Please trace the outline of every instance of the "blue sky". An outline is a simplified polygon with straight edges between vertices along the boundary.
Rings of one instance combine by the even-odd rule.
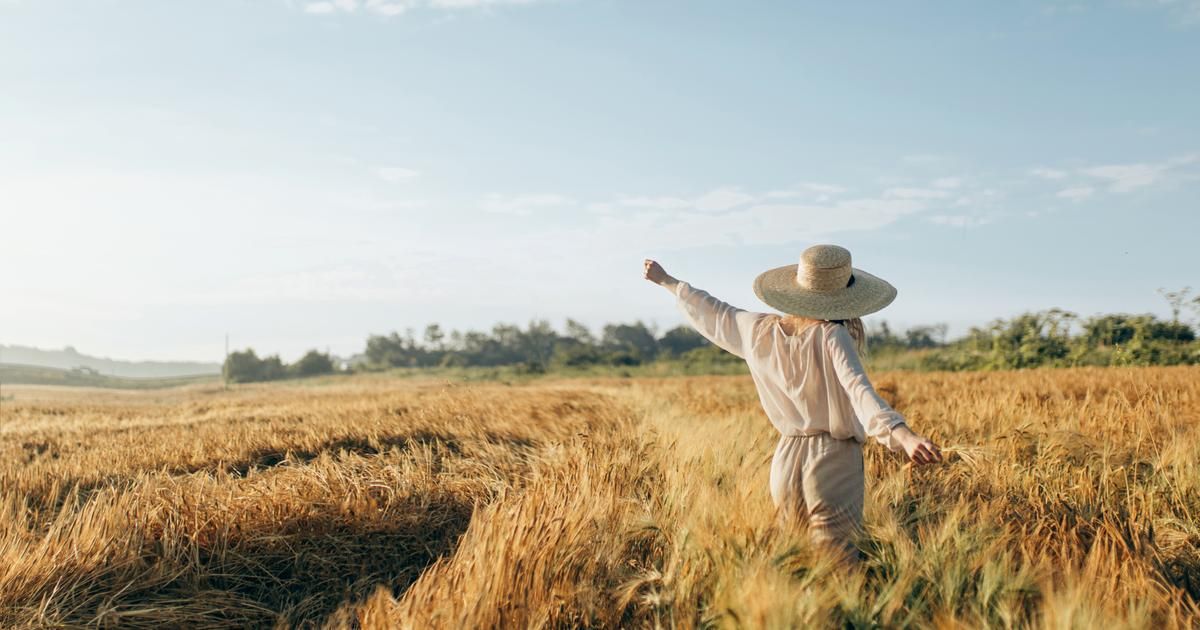
[[[233,345],[294,358],[311,346],[349,355],[362,349],[366,335],[439,322],[446,328],[476,329],[546,317],[559,329],[568,316],[592,325],[641,319],[665,329],[682,323],[670,295],[640,278],[643,258],[656,258],[674,275],[744,308],[768,310],[750,290],[757,272],[794,261],[808,244],[831,241],[850,248],[856,264],[896,284],[899,298],[878,316],[897,326],[946,321],[952,333],[1025,311],[1059,306],[1078,312],[1167,312],[1155,289],[1200,286],[1200,116],[1200,4],[1197,0],[847,3],[565,0],[286,1],[0,0],[0,341],[131,358],[220,359],[226,331]]]

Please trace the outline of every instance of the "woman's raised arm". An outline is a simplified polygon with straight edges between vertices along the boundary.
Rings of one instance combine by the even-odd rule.
[[[687,320],[700,334],[719,347],[741,358],[745,358],[750,341],[754,322],[765,314],[741,309],[720,300],[703,290],[693,287],[689,283],[678,280],[667,274],[657,262],[647,259],[645,263],[645,278],[671,291],[677,297],[677,305]]]

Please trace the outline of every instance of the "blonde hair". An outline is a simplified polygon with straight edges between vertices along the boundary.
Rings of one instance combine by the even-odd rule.
[[[834,323],[844,325],[847,329],[855,343],[855,348],[860,356],[865,356],[867,352],[867,337],[864,325],[861,318],[855,318],[843,320],[820,320],[798,315],[786,314],[781,316],[781,319],[786,320],[790,323],[794,334],[814,324],[824,321],[830,321]]]

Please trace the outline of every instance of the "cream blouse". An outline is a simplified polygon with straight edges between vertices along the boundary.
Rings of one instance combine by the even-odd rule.
[[[799,436],[825,432],[838,439],[853,438],[864,444],[868,435],[892,451],[903,452],[903,448],[891,433],[894,427],[905,422],[904,417],[879,396],[867,378],[848,330],[842,325],[826,322],[812,326],[795,336],[787,335],[780,326],[779,315],[741,310],[683,281],[677,281],[674,291],[679,309],[694,328],[714,344],[746,360],[763,408],[770,421],[782,436]]]

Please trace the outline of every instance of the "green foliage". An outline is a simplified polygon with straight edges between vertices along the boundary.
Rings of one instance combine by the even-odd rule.
[[[223,374],[228,381],[236,383],[266,380],[263,376],[263,362],[251,348],[244,351],[234,351],[228,355],[223,367]]]
[[[645,326],[640,320],[632,324],[609,324],[604,327],[601,342],[604,349],[632,357],[639,363],[652,360],[657,356],[659,348],[654,333]]]
[[[424,343],[419,343],[409,335],[402,336],[396,332],[385,335],[373,335],[368,338],[363,369],[374,370],[404,368],[481,366],[485,367],[516,366],[520,373],[537,374],[551,369],[582,368],[593,366],[636,366],[652,361],[665,349],[667,357],[709,342],[693,331],[684,332],[682,327],[665,336],[665,346],[646,325],[639,321],[629,324],[612,324],[605,326],[599,339],[582,323],[568,318],[565,333],[560,335],[547,320],[532,320],[524,329],[512,324],[501,323],[493,326],[490,334],[478,331],[451,331],[447,336],[437,324],[430,324],[425,328]]]
[[[518,335],[518,353],[524,357],[524,363],[528,369],[540,372],[545,370],[554,354],[558,336],[548,321],[544,320],[531,321],[526,330]]]
[[[402,338],[398,333],[394,332],[387,336],[371,335],[367,341],[365,354],[369,362],[374,365],[395,367],[404,366],[417,366],[417,346],[411,336]]]
[[[698,332],[690,326],[682,325],[667,331],[658,341],[661,352],[669,357],[676,358],[692,350],[709,345],[707,340]]]
[[[590,330],[583,324],[573,319],[568,318],[565,325],[566,331],[566,337],[579,343],[585,345],[594,345],[595,339]]]
[[[684,352],[681,357],[685,366],[693,367],[699,367],[733,363],[740,363],[742,359],[712,344],[708,344]]]
[[[1147,365],[1200,364],[1200,344],[1196,340],[1196,331],[1183,322],[1158,320],[1152,315],[1111,314],[1093,317],[1083,321],[1077,334],[1072,334],[1072,324],[1078,320],[1075,314],[1057,309],[1023,314],[1008,320],[996,320],[987,329],[972,328],[967,337],[921,356],[920,369],[935,370],[1013,369],[1036,367]]]
[[[1149,315],[1140,315],[1115,314],[1095,317],[1083,322],[1083,334],[1089,346],[1097,347],[1116,346],[1130,343],[1137,339],[1142,341],[1153,340],[1190,342],[1196,339],[1194,331],[1188,325],[1178,322],[1166,322],[1160,321]]]
[[[438,364],[439,367],[465,367],[469,365],[467,359],[460,354],[448,353],[441,357]]]
[[[330,374],[335,371],[335,367],[332,358],[327,354],[320,353],[315,350],[309,350],[301,359],[287,367],[287,371],[290,375],[304,377]]]
[[[886,320],[881,320],[877,328],[868,329],[867,340],[867,345],[871,352],[876,354],[892,352],[906,347],[903,339],[894,333]]]
[[[229,382],[237,383],[258,382],[277,380],[291,376],[295,377],[312,376],[333,373],[335,369],[332,359],[328,354],[323,354],[312,349],[293,365],[285,365],[276,354],[263,358],[258,357],[252,348],[244,351],[235,351],[228,356],[223,367],[223,373]]]
[[[1076,314],[1056,309],[1045,311],[1022,314],[1010,320],[995,320],[986,333],[971,335],[971,342],[979,350],[985,341],[990,343],[989,362],[983,367],[995,369],[1013,369],[1048,364],[1061,364],[1070,352],[1069,330],[1071,322],[1077,318]]]
[[[893,332],[885,319],[879,323],[878,327],[868,331],[867,338],[867,345],[872,353],[887,353],[906,350],[914,350],[938,347],[944,345],[948,328],[946,324],[918,326],[909,329],[900,335]]]
[[[579,342],[564,342],[557,345],[552,360],[553,365],[560,367],[580,367],[605,363],[605,355],[593,345]]]
[[[627,350],[617,350],[608,352],[603,355],[605,364],[616,366],[632,366],[641,365],[643,362],[639,355],[635,352]]]

